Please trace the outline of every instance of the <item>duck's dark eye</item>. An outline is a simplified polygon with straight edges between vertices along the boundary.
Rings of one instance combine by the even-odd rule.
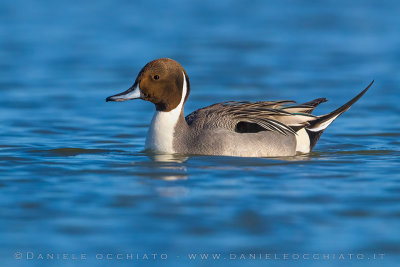
[[[158,80],[159,79],[159,75],[155,75],[153,76],[154,80]]]

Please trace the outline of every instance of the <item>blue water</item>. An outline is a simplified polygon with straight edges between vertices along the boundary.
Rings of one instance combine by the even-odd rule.
[[[397,266],[400,258],[400,116],[400,2],[375,0],[295,1],[106,1],[21,1],[3,0],[0,6],[0,266],[352,266]],[[186,114],[200,107],[226,100],[268,100],[291,99],[302,103],[322,96],[330,100],[317,108],[316,114],[324,114],[338,107],[357,94],[374,78],[376,83],[362,99],[330,126],[310,155],[277,159],[198,156],[179,156],[164,158],[164,162],[143,152],[145,136],[154,108],[151,104],[139,101],[106,104],[105,97],[128,89],[144,63],[159,57],[170,57],[180,62],[189,74],[192,90],[185,109]],[[221,253],[221,259],[192,260],[187,256],[192,253]],[[320,259],[296,259],[296,253],[303,257],[316,254]],[[364,255],[364,259],[349,259],[348,253]],[[263,254],[262,259],[250,259],[249,254]],[[66,254],[66,259],[57,259],[57,254]],[[47,258],[46,253],[53,254],[54,259]]]

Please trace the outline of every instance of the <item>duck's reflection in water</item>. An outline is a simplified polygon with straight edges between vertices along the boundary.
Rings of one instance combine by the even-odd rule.
[[[179,198],[187,196],[190,192],[190,187],[186,187],[186,182],[181,182],[187,180],[188,180],[187,162],[192,155],[170,154],[163,154],[144,151],[143,154],[150,159],[150,161],[142,162],[140,165],[150,170],[150,172],[146,171],[146,177],[151,179],[167,181],[169,183],[159,183],[154,188],[157,194],[162,197],[171,198]],[[251,166],[255,168],[267,168],[268,166],[292,164],[296,164],[296,162],[303,162],[308,161],[312,162],[312,158],[316,155],[308,154],[299,154],[295,156],[267,158],[251,158],[202,156],[206,163],[211,157],[214,162],[218,162],[217,166],[211,166],[207,164],[199,169],[212,169],[217,170],[222,168],[221,165],[224,165],[223,169],[233,169],[242,170],[242,164],[245,164],[247,169]]]
[[[187,179],[187,169],[185,165],[183,165],[189,158],[186,156],[175,154],[162,154],[148,153],[147,151],[146,155],[152,160],[152,167],[161,174],[159,178],[163,180],[171,181]]]
[[[185,162],[190,158],[188,155],[174,154],[161,154],[157,153],[145,152],[146,156],[151,159],[149,167],[153,169],[153,173],[152,178],[160,179],[167,181],[172,181],[183,180],[188,179],[187,174],[187,168]],[[295,164],[296,162],[309,161],[311,162],[313,155],[307,154],[299,154],[295,156],[282,157],[264,158],[249,158],[227,157],[216,157],[220,160],[222,159],[226,164],[226,169],[230,169],[234,168],[232,164],[239,161],[243,161],[248,163],[254,161],[257,163],[256,166],[263,166],[284,164]],[[222,167],[220,166],[209,166],[203,168],[219,169]],[[235,164],[236,167],[239,166]]]
[[[187,161],[189,157],[184,155],[176,154],[163,154],[157,153],[145,152],[145,153],[152,161],[162,163],[183,163]]]
[[[182,181],[188,179],[186,166],[184,164],[188,159],[189,157],[181,155],[173,154],[159,154],[149,152],[145,152],[146,156],[151,159],[150,163],[149,168],[152,168],[153,178],[166,181],[173,182],[177,182]],[[155,189],[159,196],[169,198],[179,198],[188,195],[190,190],[185,186],[181,184],[179,186],[175,183],[167,183],[162,186],[158,185]]]

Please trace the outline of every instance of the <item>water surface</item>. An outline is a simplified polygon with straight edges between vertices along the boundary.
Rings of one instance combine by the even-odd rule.
[[[395,1],[252,1],[166,1],[93,1],[38,1],[3,1],[0,5],[0,205],[0,257],[5,266],[63,266],[90,265],[131,266],[137,265],[198,266],[264,266],[269,265],[292,266],[396,266],[400,253],[400,140],[399,100],[400,66],[399,3]],[[224,100],[268,100],[289,99],[305,102],[321,96],[330,100],[318,108],[315,114],[324,114],[338,107],[357,94],[374,78],[376,83],[362,99],[330,126],[310,155],[285,158],[243,158],[181,155],[159,157],[143,152],[145,137],[154,107],[144,102],[105,103],[105,97],[125,90],[132,84],[140,68],[147,62],[157,57],[172,57],[181,63],[190,75],[192,91],[184,113]],[[239,256],[243,253],[275,253],[279,255],[297,253],[334,254],[363,253],[366,259],[359,259],[279,260],[229,259],[231,254]],[[116,260],[117,253],[167,254],[168,260]],[[223,253],[220,260],[189,260],[187,253]],[[37,260],[39,253],[67,253],[67,260]],[[96,259],[96,254],[114,254],[113,260]],[[71,260],[74,254],[87,254],[87,260]],[[372,259],[374,253],[385,253],[384,260]],[[14,259],[16,251],[22,253],[22,260]],[[36,259],[27,259],[29,251]]]

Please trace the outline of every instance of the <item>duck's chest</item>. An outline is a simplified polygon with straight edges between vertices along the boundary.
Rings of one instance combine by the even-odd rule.
[[[168,112],[157,111],[154,115],[149,128],[146,139],[145,148],[156,152],[169,153],[175,153],[173,146],[175,128],[179,114],[174,114],[177,113],[172,111]]]

